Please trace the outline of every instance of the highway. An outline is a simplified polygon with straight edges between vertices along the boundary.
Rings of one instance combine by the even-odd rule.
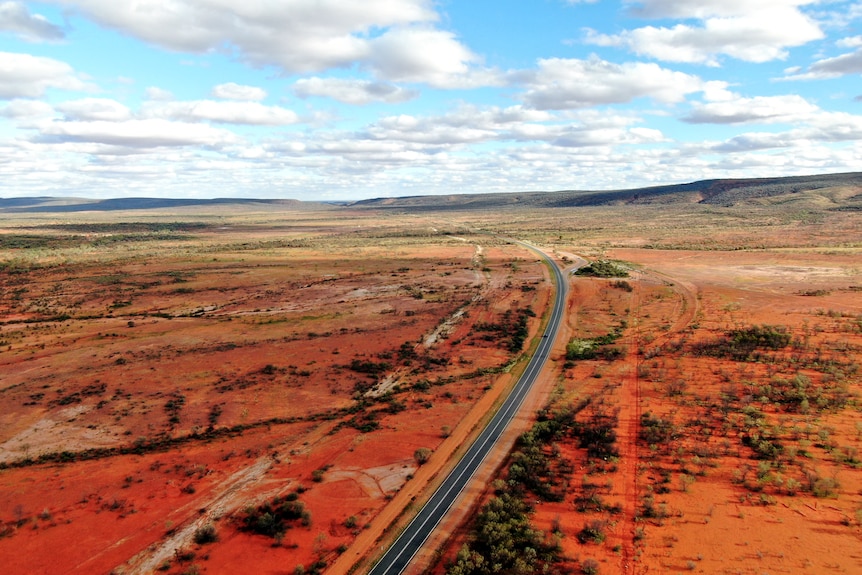
[[[373,568],[369,571],[369,575],[396,575],[402,573],[455,502],[517,413],[530,389],[546,362],[554,342],[565,311],[567,284],[559,268],[553,260],[529,244],[516,241],[516,243],[535,252],[548,262],[555,278],[556,290],[549,322],[537,348],[526,369],[501,407],[445,480]]]

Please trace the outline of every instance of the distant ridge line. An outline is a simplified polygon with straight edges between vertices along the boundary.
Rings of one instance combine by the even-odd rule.
[[[115,211],[164,209],[197,206],[240,205],[269,205],[283,207],[305,208],[318,205],[322,208],[328,205],[321,202],[306,202],[290,199],[217,198],[211,199],[131,197],[127,198],[115,198],[100,200],[82,198],[42,197],[23,198],[0,198],[0,213],[40,212],[45,213],[63,213],[93,211]]]
[[[726,179],[711,179],[687,183],[608,191],[566,190],[551,192],[497,193],[481,194],[453,194],[441,196],[414,196],[398,198],[382,198],[358,201],[348,205],[355,208],[424,210],[443,209],[482,209],[516,207],[555,208],[613,205],[667,204],[692,203],[721,205],[733,205],[759,199],[837,187],[856,187],[862,194],[862,172],[771,178]],[[861,199],[859,193],[847,201]]]
[[[686,183],[627,189],[600,191],[578,190],[479,193],[411,196],[379,198],[348,202],[303,201],[291,199],[220,198],[210,199],[133,197],[105,199],[69,198],[48,196],[0,198],[0,213],[63,213],[95,211],[150,210],[203,206],[269,206],[273,208],[302,210],[315,209],[339,210],[344,208],[361,209],[422,211],[503,209],[510,208],[555,208],[625,205],[674,204],[700,204],[727,206],[756,202],[819,190],[845,188],[852,192],[825,198],[827,209],[854,211],[862,209],[862,172],[769,178],[711,179]]]

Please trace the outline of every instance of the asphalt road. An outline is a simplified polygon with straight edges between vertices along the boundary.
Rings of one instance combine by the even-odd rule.
[[[557,287],[550,319],[534,355],[509,396],[495,415],[453,470],[374,567],[369,571],[369,575],[396,575],[402,573],[454,503],[517,413],[531,387],[544,366],[551,350],[564,314],[567,283],[555,262],[528,244],[515,242],[534,251],[548,262],[554,274]]]

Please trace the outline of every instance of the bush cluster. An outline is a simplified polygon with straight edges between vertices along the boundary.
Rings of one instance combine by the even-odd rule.
[[[277,497],[256,507],[247,508],[241,520],[241,529],[250,532],[275,538],[279,538],[296,523],[306,526],[311,525],[311,514],[298,499],[298,495],[294,492],[283,498]]]

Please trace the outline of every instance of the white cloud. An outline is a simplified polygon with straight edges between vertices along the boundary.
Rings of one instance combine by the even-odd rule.
[[[785,80],[813,80],[820,79],[835,78],[851,74],[862,74],[862,46],[854,52],[843,54],[836,57],[821,59],[810,66],[806,72],[800,73],[792,74],[783,78]]]
[[[537,70],[517,73],[512,79],[527,86],[523,99],[528,105],[540,110],[552,110],[573,109],[604,104],[625,103],[641,97],[648,97],[665,104],[682,102],[688,94],[705,90],[708,86],[714,90],[719,84],[709,84],[695,76],[662,68],[656,64],[639,62],[616,64],[593,57],[587,60],[554,58],[539,60]]]
[[[854,21],[862,19],[862,3],[857,0],[851,3],[847,0],[838,0],[836,1],[821,2],[818,10],[812,12],[824,26],[834,30],[847,29],[854,29],[856,26]]]
[[[146,99],[153,101],[170,101],[174,99],[174,95],[169,91],[155,86],[146,88]]]
[[[208,121],[220,123],[270,126],[287,125],[297,123],[299,119],[297,114],[291,110],[278,106],[269,106],[254,102],[199,100],[195,101],[158,102],[147,102],[142,109],[143,116],[151,118],[161,118],[191,122],[202,121]]]
[[[83,99],[66,101],[56,106],[57,110],[63,113],[68,120],[94,121],[112,121],[116,122],[131,119],[131,112],[126,106],[114,100],[98,98],[87,98]]]
[[[0,52],[0,99],[41,97],[50,88],[54,88],[66,90],[86,90],[91,88],[78,78],[70,65],[54,59],[19,53]]]
[[[730,153],[748,152],[762,150],[792,147],[800,142],[787,133],[777,133],[759,132],[742,134],[734,137],[725,142],[714,146],[712,150],[717,152]]]
[[[345,135],[329,148],[348,142],[372,142],[373,148],[382,143],[431,154],[459,149],[465,146],[487,142],[545,142],[554,147],[575,148],[653,143],[667,141],[659,130],[630,125],[640,122],[639,117],[587,110],[565,114],[558,114],[516,106],[507,108],[463,106],[445,115],[429,116],[398,115],[383,118],[358,133]]]
[[[480,122],[470,124],[458,123],[457,129],[453,129],[452,124],[447,116],[431,116],[422,118],[406,115],[401,115],[383,118],[363,131],[359,136],[372,140],[384,142],[392,141],[416,143],[437,146],[450,146],[469,143],[476,143],[496,139],[497,133],[492,127]]]
[[[145,10],[137,3],[108,0],[49,0],[79,11],[101,24],[170,50],[200,54],[223,51],[254,67],[275,66],[288,73],[310,73],[339,68],[362,67],[376,72],[381,80],[428,83],[441,88],[456,88],[494,83],[497,76],[491,72],[470,70],[478,58],[455,38],[454,34],[432,27],[440,19],[431,0],[364,0],[360,2],[345,2],[338,0],[245,0],[239,3],[222,0],[174,0],[170,2],[148,2]]]
[[[401,28],[388,31],[370,43],[369,66],[382,78],[393,81],[408,82],[424,82],[436,87],[446,88],[475,86],[494,82],[492,75],[486,72],[477,75],[471,74],[471,64],[477,62],[479,58],[457,41],[453,33],[427,28]]]
[[[690,114],[682,119],[686,122],[697,124],[731,124],[764,123],[798,122],[807,118],[819,111],[819,108],[798,95],[787,95],[783,96],[767,96],[748,98],[739,97],[732,100],[704,103],[695,103]]]
[[[445,147],[496,140],[523,139],[552,139],[558,133],[557,128],[546,126],[541,123],[559,121],[552,113],[515,106],[506,108],[470,106],[466,105],[443,115],[415,116],[405,114],[383,117],[360,132],[356,137],[378,141],[395,141],[439,147]],[[527,132],[535,134],[536,138],[525,138]]]
[[[845,142],[862,140],[862,116],[841,112],[824,112],[819,114],[811,121],[809,126],[798,131],[806,138],[826,142]]]
[[[54,108],[48,104],[37,100],[21,99],[15,99],[0,109],[0,117],[3,117],[15,120],[26,120],[42,118],[54,115]]]
[[[703,26],[679,24],[670,28],[649,26],[626,31],[618,34],[602,34],[590,29],[586,30],[585,42],[598,45],[624,47],[640,55],[667,61],[719,65],[719,56],[727,56],[745,61],[760,63],[788,57],[788,48],[803,45],[824,36],[817,23],[793,6],[781,6],[779,1],[763,6],[759,3],[748,3],[751,7],[745,11],[733,9],[725,10],[722,16],[711,15],[713,6],[708,4],[701,10],[690,10],[690,17],[695,17],[699,14],[710,14],[703,21]],[[674,1],[673,6],[662,6],[675,15],[680,7]]]
[[[635,127],[630,129],[581,127],[566,127],[554,138],[550,141],[554,146],[565,147],[585,147],[627,145],[663,142],[667,140],[659,130]]]
[[[818,0],[701,0],[695,2],[689,0],[625,0],[625,4],[634,5],[631,9],[632,14],[645,18],[694,18],[703,19],[711,17],[720,17],[744,15],[759,9],[794,9],[798,7],[817,3]]]
[[[435,15],[425,0],[370,0],[346,3],[335,0],[283,0],[279,2],[264,0],[247,0],[237,3],[224,0],[174,0],[170,2],[147,2],[144,7],[138,3],[109,0],[54,0],[59,4],[78,10],[105,26],[117,29],[159,46],[180,52],[203,53],[220,49],[225,43],[238,49],[242,58],[258,65],[278,64],[292,70],[311,70],[347,64],[355,59],[355,47],[363,45],[360,34],[373,28],[435,19]],[[301,62],[303,56],[309,57],[306,63]],[[287,52],[278,54],[281,47]],[[321,49],[316,54],[312,48]]]
[[[810,116],[802,126],[783,132],[757,132],[740,134],[712,147],[715,152],[744,152],[758,150],[789,148],[804,150],[816,144],[837,144],[862,140],[862,116],[839,112],[825,112],[821,111]]]
[[[102,121],[68,121],[48,123],[42,126],[40,141],[54,143],[68,142],[101,144],[142,149],[158,147],[199,146],[217,147],[236,141],[236,136],[232,133],[203,124],[195,124],[169,121],[160,119],[146,119],[120,122]]]
[[[862,46],[862,35],[859,35],[851,37],[843,38],[836,42],[837,46],[845,48],[853,48]]]
[[[242,85],[231,82],[217,85],[213,88],[212,93],[213,97],[224,99],[244,101],[263,101],[267,96],[267,92],[263,89],[258,87]]]
[[[298,80],[293,87],[294,92],[301,98],[318,97],[328,97],[344,103],[355,105],[363,105],[375,102],[397,103],[407,101],[418,97],[419,91],[406,89],[389,83],[356,79],[326,78],[312,77]]]
[[[28,41],[55,41],[62,40],[65,35],[61,28],[51,23],[41,15],[31,14],[26,6],[22,2],[16,1],[0,2],[0,31],[9,31]]]

